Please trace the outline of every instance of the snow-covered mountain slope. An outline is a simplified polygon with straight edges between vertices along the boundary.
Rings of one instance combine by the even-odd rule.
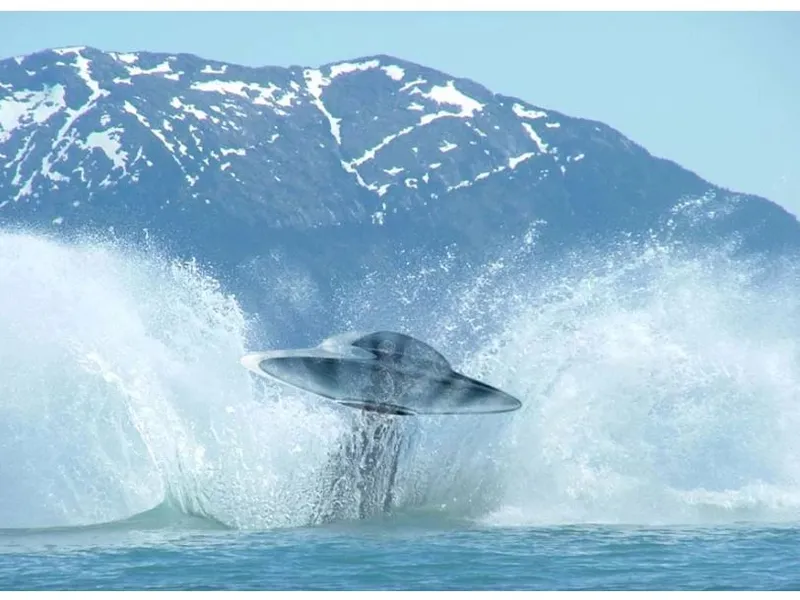
[[[462,242],[474,248],[526,230],[533,221],[543,221],[558,238],[623,229],[634,231],[681,221],[690,230],[702,222],[704,235],[738,234],[758,246],[797,245],[800,233],[796,219],[765,199],[726,193],[671,162],[655,158],[609,126],[568,116],[494,93],[478,84],[388,56],[376,56],[314,68],[244,67],[181,54],[117,53],[76,46],[0,61],[0,224],[20,224],[66,230],[94,227],[125,233],[145,229],[212,260],[224,257],[235,262],[266,250],[270,240],[298,240],[355,245],[353,230],[365,241],[358,253],[386,240],[417,242],[441,235],[444,242]],[[686,198],[703,198],[702,202],[686,203]],[[693,206],[691,214],[676,207]]]
[[[183,56],[105,53],[89,48],[68,48],[5,61],[0,66],[0,84],[6,96],[0,101],[0,145],[5,168],[1,185],[9,203],[36,201],[50,195],[61,211],[54,219],[71,219],[110,191],[125,187],[147,191],[154,180],[169,184],[160,197],[160,209],[177,202],[199,205],[221,202],[231,193],[254,197],[269,188],[272,200],[259,202],[275,216],[271,224],[318,225],[365,215],[377,222],[412,198],[422,203],[504,173],[511,173],[527,162],[536,165],[541,177],[563,176],[586,156],[570,135],[562,133],[559,117],[511,99],[498,98],[478,85],[384,56],[315,69],[245,68]],[[334,181],[341,190],[321,198],[314,192]]]

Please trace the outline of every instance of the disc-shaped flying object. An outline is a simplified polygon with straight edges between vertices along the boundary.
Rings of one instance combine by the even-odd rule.
[[[240,360],[244,367],[255,373],[322,396],[343,405],[368,411],[400,415],[433,414],[501,413],[517,410],[522,405],[518,399],[496,388],[454,371],[445,357],[428,345],[408,335],[386,331],[368,333],[348,333],[328,338],[315,348],[249,353]]]

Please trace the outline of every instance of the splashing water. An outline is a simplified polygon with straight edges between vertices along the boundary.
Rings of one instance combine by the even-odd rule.
[[[453,315],[468,325],[440,333],[439,348],[458,350],[453,340],[475,332],[468,324],[480,314],[487,331],[474,350],[462,354],[462,369],[525,400],[508,429],[488,421],[473,425],[472,440],[481,439],[486,445],[450,445],[451,462],[461,467],[447,479],[432,478],[424,484],[427,494],[458,498],[483,487],[478,508],[484,522],[508,524],[598,522],[647,524],[795,520],[800,516],[800,350],[800,279],[795,265],[733,260],[727,248],[697,256],[685,250],[654,244],[622,246],[609,256],[574,256],[538,277],[518,272],[513,265],[492,275],[485,289],[467,297],[463,286],[452,288]],[[419,447],[418,461],[436,455],[437,439]],[[430,463],[419,470],[435,473]]]
[[[393,500],[397,511],[425,508],[448,516],[501,524],[587,522],[653,523],[796,519],[800,508],[800,348],[800,280],[792,264],[774,267],[767,277],[756,263],[733,260],[725,249],[701,256],[655,244],[628,245],[602,257],[571,256],[569,261],[537,271],[518,253],[479,268],[457,269],[457,256],[387,277],[366,279],[359,288],[343,291],[330,330],[400,329],[435,345],[462,371],[507,390],[525,402],[520,412],[491,418],[445,417],[420,419],[397,475]],[[304,394],[252,379],[237,361],[248,349],[248,316],[197,267],[107,244],[67,244],[24,234],[0,234],[0,387],[0,486],[0,528],[72,525],[118,520],[167,502],[233,527],[260,528],[300,525],[318,520],[320,502],[346,504],[346,493],[330,495],[343,442],[353,426],[354,413],[309,400]],[[341,506],[337,515],[346,517],[356,508]]]
[[[262,527],[304,523],[314,489],[317,469],[344,426],[334,413],[299,402],[284,390],[260,386],[237,363],[244,351],[248,324],[233,298],[223,295],[215,282],[201,275],[195,266],[140,256],[128,249],[88,244],[71,246],[25,235],[0,235],[0,285],[5,291],[0,308],[0,446],[3,456],[0,472],[0,527],[37,527],[86,524],[121,519],[168,501],[187,511],[198,512],[234,527]]]

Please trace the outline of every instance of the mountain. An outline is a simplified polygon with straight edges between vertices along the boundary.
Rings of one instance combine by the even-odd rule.
[[[369,269],[389,268],[396,262],[457,246],[466,258],[482,260],[497,247],[525,237],[536,223],[541,248],[551,250],[625,233],[655,232],[695,243],[712,243],[735,236],[743,249],[772,252],[796,251],[800,245],[800,225],[792,215],[765,199],[723,190],[670,161],[657,158],[606,124],[572,117],[492,92],[477,83],[385,55],[315,67],[243,67],[184,54],[121,53],[78,47],[50,50],[0,61],[0,227],[26,227],[69,234],[90,229],[136,240],[146,234],[180,255],[194,256],[225,273],[241,273],[263,257],[282,256],[330,288]]]

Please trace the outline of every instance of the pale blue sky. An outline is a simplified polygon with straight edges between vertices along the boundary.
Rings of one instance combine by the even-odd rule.
[[[89,45],[106,50],[145,50],[194,53],[204,57],[250,65],[310,66],[377,53],[390,54],[480,82],[494,91],[519,97],[537,105],[608,123],[658,155],[670,158],[719,185],[768,197],[800,215],[800,13],[230,13],[0,13],[0,56],[7,57],[56,46]]]

